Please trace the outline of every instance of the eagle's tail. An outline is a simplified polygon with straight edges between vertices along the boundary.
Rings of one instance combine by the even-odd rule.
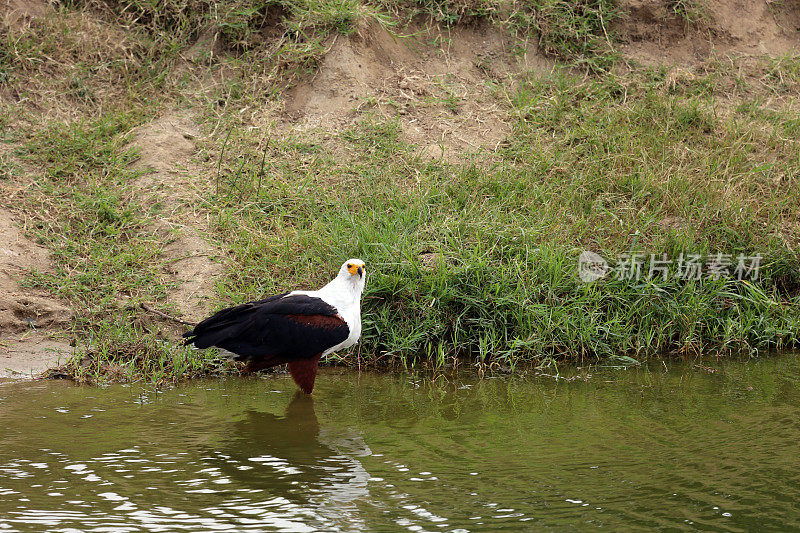
[[[194,329],[183,334],[183,345],[193,345],[199,349],[203,349],[220,344],[236,335],[253,310],[253,306],[248,303],[230,308],[226,308],[197,324]]]

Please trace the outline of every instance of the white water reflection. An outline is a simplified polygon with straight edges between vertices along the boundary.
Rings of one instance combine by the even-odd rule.
[[[0,530],[34,527],[39,530],[68,531],[74,528],[84,531],[250,530],[255,531],[343,531],[367,527],[359,514],[359,502],[369,500],[369,474],[358,458],[371,455],[371,451],[357,431],[337,428],[320,428],[312,398],[297,394],[281,416],[249,409],[241,419],[230,426],[220,446],[202,446],[201,452],[150,453],[146,445],[134,445],[73,462],[67,454],[44,449],[38,451],[51,459],[47,463],[18,459],[0,464],[0,494],[7,503],[1,505]],[[14,483],[35,477],[44,482],[33,487],[28,483]],[[84,481],[76,491],[70,490],[78,478]],[[15,509],[9,508],[9,497],[18,503]],[[203,435],[188,436],[192,440],[203,440]],[[55,411],[61,414],[68,409],[59,406]],[[59,478],[59,471],[71,478]],[[37,505],[23,505],[33,499]],[[182,508],[196,509],[190,513]]]

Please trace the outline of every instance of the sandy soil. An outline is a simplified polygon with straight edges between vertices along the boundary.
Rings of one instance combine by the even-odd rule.
[[[449,29],[436,26],[407,28],[407,32],[416,34],[414,38],[400,38],[391,34],[376,22],[364,22],[356,33],[349,38],[338,38],[332,45],[316,77],[291,89],[278,127],[295,131],[312,130],[338,131],[363,118],[363,111],[372,110],[384,116],[398,117],[406,139],[419,147],[425,156],[455,160],[468,151],[494,152],[511,130],[504,108],[492,92],[488,81],[504,79],[509,73],[532,68],[549,68],[552,64],[533,48],[522,58],[511,57],[509,39],[496,27],[487,23]],[[442,49],[425,43],[442,41],[450,43]]]
[[[17,26],[46,15],[49,9],[47,2],[40,0],[0,0],[0,18],[5,26]]]
[[[25,287],[22,283],[26,274],[34,271],[45,272],[51,267],[48,251],[26,238],[19,227],[24,225],[22,220],[11,212],[0,210],[0,378],[20,373],[27,376],[46,370],[47,366],[58,360],[58,352],[68,353],[71,349],[67,343],[50,337],[51,333],[55,335],[69,325],[71,313],[67,307],[44,292]]]
[[[136,184],[143,194],[148,195],[151,203],[159,203],[163,206],[157,228],[166,244],[164,249],[169,268],[166,273],[173,285],[166,303],[176,308],[184,319],[197,322],[210,311],[211,298],[214,294],[214,281],[222,274],[222,265],[219,252],[205,236],[208,232],[208,222],[193,208],[199,198],[198,185],[202,170],[192,161],[197,149],[195,142],[201,132],[190,113],[175,110],[141,127],[135,132],[133,143],[141,156],[135,165],[146,171]]]
[[[17,335],[4,335],[4,339],[0,346],[0,379],[20,379],[37,377],[47,370],[58,366],[69,358],[73,350],[68,343],[41,334],[36,332]]]
[[[691,66],[706,59],[713,54],[768,54],[779,56],[798,50],[800,43],[800,3],[769,0],[705,0],[705,13],[693,24],[688,24],[669,10],[668,3],[662,0],[621,0],[620,5],[629,11],[630,16],[615,27],[623,42],[620,52],[626,57],[645,64],[677,64],[683,66]]]

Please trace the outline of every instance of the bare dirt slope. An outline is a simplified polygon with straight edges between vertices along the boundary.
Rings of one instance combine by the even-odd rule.
[[[389,32],[374,19],[366,18],[350,36],[337,36],[327,43],[329,49],[316,74],[291,87],[278,107],[251,112],[254,127],[269,127],[281,132],[339,132],[370,113],[397,118],[406,141],[416,146],[421,156],[456,162],[471,154],[491,155],[509,134],[511,122],[500,87],[515,73],[526,70],[550,70],[557,62],[539,52],[534,39],[522,48],[500,24],[484,21],[450,27],[417,21],[401,31]],[[199,191],[207,191],[213,178],[205,166],[193,162],[204,134],[189,111],[172,110],[134,132],[133,142],[141,156],[136,165],[144,171],[136,185],[151,205],[162,205],[157,230],[163,239],[168,268],[165,274],[174,286],[165,302],[187,319],[197,320],[209,311],[215,294],[214,281],[224,273],[219,251],[208,238],[209,222],[197,207]],[[800,2],[769,0],[705,0],[690,21],[675,11],[676,2],[665,0],[619,0],[618,6],[628,15],[611,27],[615,48],[631,63],[678,65],[690,70],[718,54],[781,55],[797,53],[800,42]],[[48,336],[65,330],[70,324],[70,309],[47,294],[21,285],[26,273],[51,269],[48,252],[31,241],[25,230],[25,219],[7,203],[0,203],[0,378],[8,368],[27,373],[47,367],[70,350],[68,344]],[[9,29],[33,23],[53,10],[43,0],[0,0],[0,24]],[[191,62],[202,51],[224,53],[214,34],[203,33],[193,47],[187,49],[175,75],[208,68],[208,64]],[[20,184],[0,182],[0,190],[6,192]],[[198,79],[210,79],[206,72],[191,73]]]
[[[502,95],[492,87],[512,74],[525,70],[548,70],[557,63],[546,57],[531,42],[523,54],[511,51],[516,42],[498,25],[485,21],[451,27],[432,24],[416,24],[392,34],[376,22],[363,21],[357,31],[349,37],[336,37],[316,76],[292,88],[285,101],[284,113],[277,120],[278,128],[292,131],[315,130],[337,131],[347,127],[371,109],[384,116],[398,117],[407,141],[418,146],[422,155],[456,161],[468,152],[492,152],[504,139],[510,130]],[[674,11],[676,3],[663,0],[620,0],[619,6],[626,15],[614,28],[619,53],[633,63],[676,65],[689,69],[704,63],[711,57],[732,54],[781,56],[797,51],[800,44],[800,4],[794,2],[726,0],[707,0],[696,13],[690,13],[691,21]]]
[[[140,156],[135,165],[145,171],[136,184],[141,193],[149,196],[148,203],[162,205],[157,229],[165,244],[164,250],[168,263],[167,275],[174,288],[169,292],[167,304],[176,308],[183,317],[191,321],[200,321],[211,309],[215,280],[223,273],[218,251],[205,236],[208,232],[208,221],[195,209],[200,199],[198,179],[203,170],[192,161],[197,149],[195,141],[202,133],[189,112],[175,110],[137,129],[132,142]]]
[[[0,0],[0,15],[4,24],[10,26],[16,26],[46,15],[49,7],[46,1],[39,0]]]
[[[25,287],[20,284],[27,272],[46,271],[51,267],[47,250],[26,238],[20,228],[22,220],[8,211],[0,210],[0,333],[0,378],[18,375],[28,376],[45,371],[55,360],[72,352],[69,344],[57,338],[49,338],[47,332],[56,332],[68,326],[70,321],[70,309],[44,292]]]
[[[620,50],[625,57],[647,64],[677,64],[690,67],[707,59],[712,54],[723,55],[732,53],[781,56],[797,51],[800,44],[800,3],[769,0],[707,0],[698,4],[697,12],[689,13],[690,21],[676,13],[672,7],[677,3],[660,0],[621,0],[620,5],[628,15],[616,28],[622,42]]]
[[[504,107],[491,88],[491,83],[523,69],[549,68],[553,64],[531,47],[528,53],[518,57],[512,56],[510,36],[489,22],[450,28],[435,25],[406,28],[415,37],[393,35],[376,22],[365,21],[351,37],[335,39],[315,78],[298,85],[289,92],[281,122],[283,128],[295,130],[340,130],[361,119],[364,111],[373,110],[383,116],[397,117],[407,140],[419,147],[426,156],[456,160],[466,152],[496,150],[511,129]],[[431,46],[432,42],[445,42],[445,46]]]

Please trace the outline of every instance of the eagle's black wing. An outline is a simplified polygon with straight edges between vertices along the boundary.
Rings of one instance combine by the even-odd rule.
[[[199,323],[193,330],[184,334],[184,344],[193,344],[198,348],[219,347],[236,354],[236,360],[248,360],[254,369],[315,357],[330,348],[346,340],[350,332],[346,323],[338,314],[336,309],[319,298],[303,295],[289,295],[284,294],[224,309]]]

